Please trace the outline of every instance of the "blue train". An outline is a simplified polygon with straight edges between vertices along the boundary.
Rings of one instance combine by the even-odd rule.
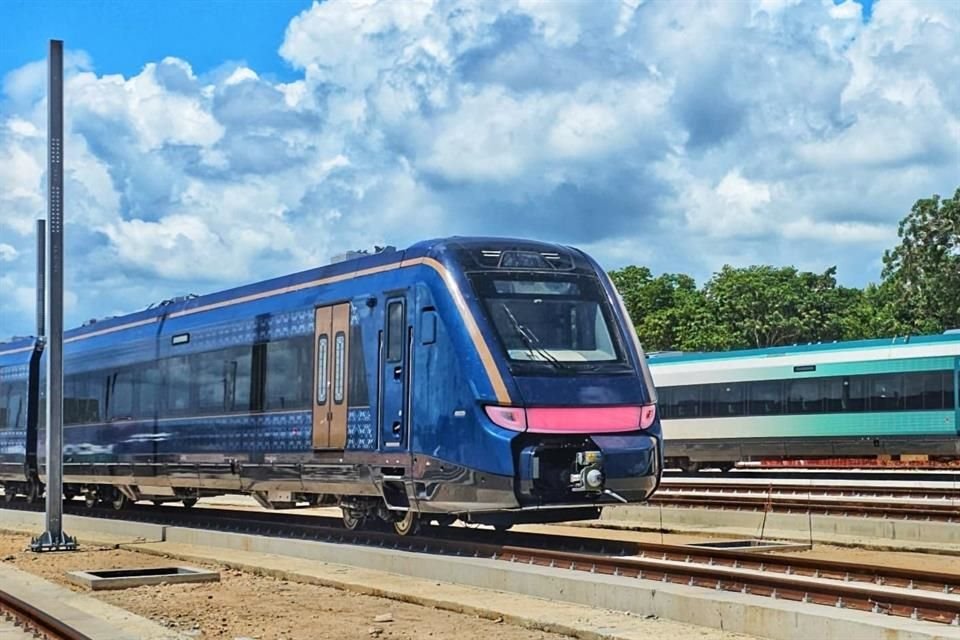
[[[426,520],[445,525],[459,519],[505,528],[514,524],[594,518],[603,505],[647,500],[657,487],[663,464],[662,437],[653,383],[639,342],[613,284],[593,260],[577,249],[528,241],[485,238],[456,238],[422,242],[402,251],[384,250],[312,270],[209,295],[172,300],[135,314],[89,323],[65,335],[64,420],[64,492],[71,497],[83,495],[88,504],[145,500],[193,504],[200,496],[248,492],[266,507],[281,508],[303,503],[339,505],[349,529],[380,519],[406,535]],[[37,340],[25,339],[0,345],[0,475],[7,498],[20,493],[36,499],[43,489],[42,417],[43,355]]]

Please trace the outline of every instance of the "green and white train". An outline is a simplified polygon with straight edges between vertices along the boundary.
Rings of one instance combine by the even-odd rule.
[[[728,469],[739,463],[767,466],[843,466],[851,464],[913,464],[933,466],[960,466],[960,332],[953,330],[941,335],[916,336],[714,353],[653,353],[649,359],[659,398],[659,408],[664,427],[666,466],[692,470],[710,467]]]

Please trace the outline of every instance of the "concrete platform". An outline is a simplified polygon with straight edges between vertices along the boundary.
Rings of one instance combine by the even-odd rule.
[[[4,591],[46,612],[95,640],[184,640],[186,637],[131,612],[49,582],[29,573],[4,565],[0,565],[0,583]],[[1,630],[0,640],[8,640]],[[17,636],[9,636],[11,640]]]
[[[538,598],[534,616],[560,615],[559,620],[571,620],[561,612],[571,605],[648,616],[779,640],[807,640],[817,638],[908,640],[960,640],[960,628],[854,611],[631,578],[608,576],[482,559],[444,557],[382,549],[176,528],[167,528],[165,543],[122,545],[127,548],[171,556],[192,562],[210,561],[296,580],[306,580],[444,608],[477,606],[476,602],[495,603],[484,606],[501,615],[519,615],[511,601],[519,594]],[[632,635],[599,634],[598,628],[565,622],[568,628],[551,628],[580,637],[628,638]],[[451,595],[464,586],[493,591],[481,596],[474,592],[459,601]],[[378,575],[358,574],[353,567],[375,571]],[[380,571],[398,575],[386,578]]]
[[[157,541],[162,541],[165,527],[161,525],[118,520],[108,520],[70,515],[63,515],[63,530],[70,535],[75,536],[80,543],[94,544],[104,546],[115,546],[123,543]],[[44,513],[0,509],[0,528],[10,531],[28,533],[36,535],[45,529],[45,517]]]
[[[579,525],[602,528],[648,530],[682,533],[724,535],[734,537],[756,537],[762,530],[765,538],[810,542],[811,535],[814,542],[843,546],[853,546],[870,549],[960,555],[960,524],[953,523],[801,514],[767,513],[765,525],[763,512],[630,505],[604,508],[600,520]]]

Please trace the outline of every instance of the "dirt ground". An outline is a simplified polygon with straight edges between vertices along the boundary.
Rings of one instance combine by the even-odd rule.
[[[524,629],[510,624],[313,585],[307,585],[206,565],[220,572],[222,582],[133,588],[125,590],[87,593],[104,601],[198,638],[213,638],[269,640],[342,640],[378,638],[396,640],[429,638],[467,640],[561,640],[568,636]],[[30,536],[0,532],[0,560],[76,591],[87,591],[65,581],[66,571],[165,566],[172,564],[171,560],[123,550],[85,545],[80,552],[42,555],[26,551]],[[376,617],[388,615],[393,619],[388,622],[376,622]]]

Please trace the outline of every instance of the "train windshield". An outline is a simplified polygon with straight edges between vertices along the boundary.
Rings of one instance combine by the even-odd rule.
[[[500,340],[512,364],[545,369],[584,371],[618,369],[626,366],[623,350],[612,312],[599,282],[595,277],[570,274],[516,273],[498,271],[473,273],[470,278],[491,319]]]

